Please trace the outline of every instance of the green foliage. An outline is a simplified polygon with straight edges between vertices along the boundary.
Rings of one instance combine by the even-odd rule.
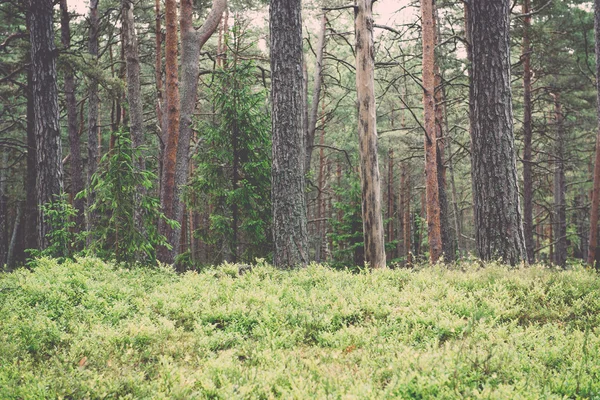
[[[489,263],[486,268],[463,262],[456,270],[428,267],[418,270],[386,270],[355,274],[314,265],[302,270],[280,271],[262,263],[243,274],[232,264],[179,275],[169,268],[124,269],[90,258],[61,263],[41,258],[35,271],[22,270],[0,275],[0,354],[0,398],[174,398],[354,398],[533,399],[596,398],[600,397],[600,279],[596,273],[582,268],[559,272],[538,266],[516,269]]]
[[[55,197],[55,201],[42,205],[42,211],[50,228],[46,235],[48,241],[48,245],[44,250],[30,249],[26,251],[34,258],[41,257],[51,257],[56,258],[60,261],[71,258],[78,253],[77,249],[82,245],[85,238],[85,233],[77,233],[74,231],[75,225],[74,218],[77,214],[77,210],[68,202],[67,195],[64,193]]]
[[[331,227],[331,232],[328,236],[332,239],[333,245],[333,257],[332,266],[337,267],[344,267],[350,265],[361,267],[364,265],[364,247],[363,228],[361,204],[361,190],[359,177],[354,173],[345,175],[342,183],[334,188],[336,196],[339,201],[333,202],[334,214],[342,215],[340,219],[334,218],[330,219]]]
[[[144,260],[151,262],[155,260],[155,249],[159,246],[168,246],[166,238],[158,233],[157,221],[162,218],[172,226],[178,226],[176,222],[167,219],[160,210],[159,200],[149,194],[157,177],[151,172],[146,170],[140,171],[134,165],[134,157],[140,157],[140,149],[133,150],[128,134],[116,131],[114,149],[103,156],[97,172],[92,178],[92,183],[86,194],[93,193],[94,202],[90,208],[98,217],[95,231],[91,233],[92,239],[90,249],[103,259],[114,259],[119,262],[131,263]],[[135,221],[136,211],[140,216],[140,223]]]
[[[269,251],[271,224],[270,183],[271,161],[270,119],[266,108],[267,96],[266,91],[257,85],[258,68],[251,62],[239,61],[234,53],[232,62],[223,69],[216,71],[212,95],[218,118],[217,123],[204,123],[201,129],[205,143],[194,157],[197,167],[188,196],[192,205],[194,196],[207,196],[211,211],[209,226],[197,234],[206,242],[212,244],[226,244],[234,260],[252,261],[255,257],[264,257]],[[234,37],[234,45],[240,39]]]

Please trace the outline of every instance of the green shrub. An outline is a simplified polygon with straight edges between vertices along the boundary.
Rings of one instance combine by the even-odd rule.
[[[33,271],[22,269],[0,277],[0,399],[85,398],[224,398],[442,398],[522,398],[527,399],[598,398],[600,394],[600,279],[596,273],[582,268],[559,272],[541,267],[513,269],[494,264],[484,268],[464,263],[452,271],[439,266],[412,271],[394,270],[354,273],[313,265],[297,271],[279,271],[261,262],[240,276],[238,266],[229,264],[179,275],[169,268],[122,268],[89,257],[61,263],[41,257]]]

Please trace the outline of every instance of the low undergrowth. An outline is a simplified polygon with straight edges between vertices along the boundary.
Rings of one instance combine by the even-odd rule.
[[[466,263],[453,270],[433,266],[416,271],[390,270],[355,274],[314,265],[299,271],[279,271],[262,263],[240,276],[236,265],[224,265],[201,272],[179,275],[168,269],[125,269],[89,258],[61,264],[42,258],[33,269],[0,274],[0,399],[90,398],[249,399],[287,398],[428,399],[494,398],[499,399],[600,398],[600,279],[596,273],[581,268],[560,272],[538,266],[513,270],[493,263],[483,268]]]

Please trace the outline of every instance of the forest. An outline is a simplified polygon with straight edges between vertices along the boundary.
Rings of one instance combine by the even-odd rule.
[[[499,398],[600,398],[600,250],[597,242],[600,198],[600,0],[0,0],[0,399],[85,398]]]
[[[180,271],[227,262],[252,263],[258,256],[285,268],[316,262],[341,267],[409,266],[415,262],[450,262],[470,257],[516,264],[542,262],[563,267],[578,260],[594,266],[596,257],[599,186],[595,147],[598,123],[593,3],[582,1],[524,1],[470,8],[465,2],[415,1],[346,4],[334,1],[308,2],[283,11],[262,2],[143,1],[37,2],[16,2],[2,1],[1,78],[0,261],[11,269],[36,256],[68,257],[87,254],[122,263],[174,263]]]

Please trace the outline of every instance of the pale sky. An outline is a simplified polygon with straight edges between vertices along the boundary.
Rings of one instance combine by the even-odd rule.
[[[409,2],[406,0],[380,0],[375,2],[374,7],[374,13],[376,14],[375,23],[383,25],[388,25],[392,26],[396,24],[404,23],[411,19],[415,18],[414,12],[406,10],[400,13],[396,12],[400,7]],[[80,14],[87,14],[87,8],[89,4],[89,0],[68,0],[69,8]],[[353,1],[349,0],[349,4]],[[417,10],[413,8],[412,11]]]

